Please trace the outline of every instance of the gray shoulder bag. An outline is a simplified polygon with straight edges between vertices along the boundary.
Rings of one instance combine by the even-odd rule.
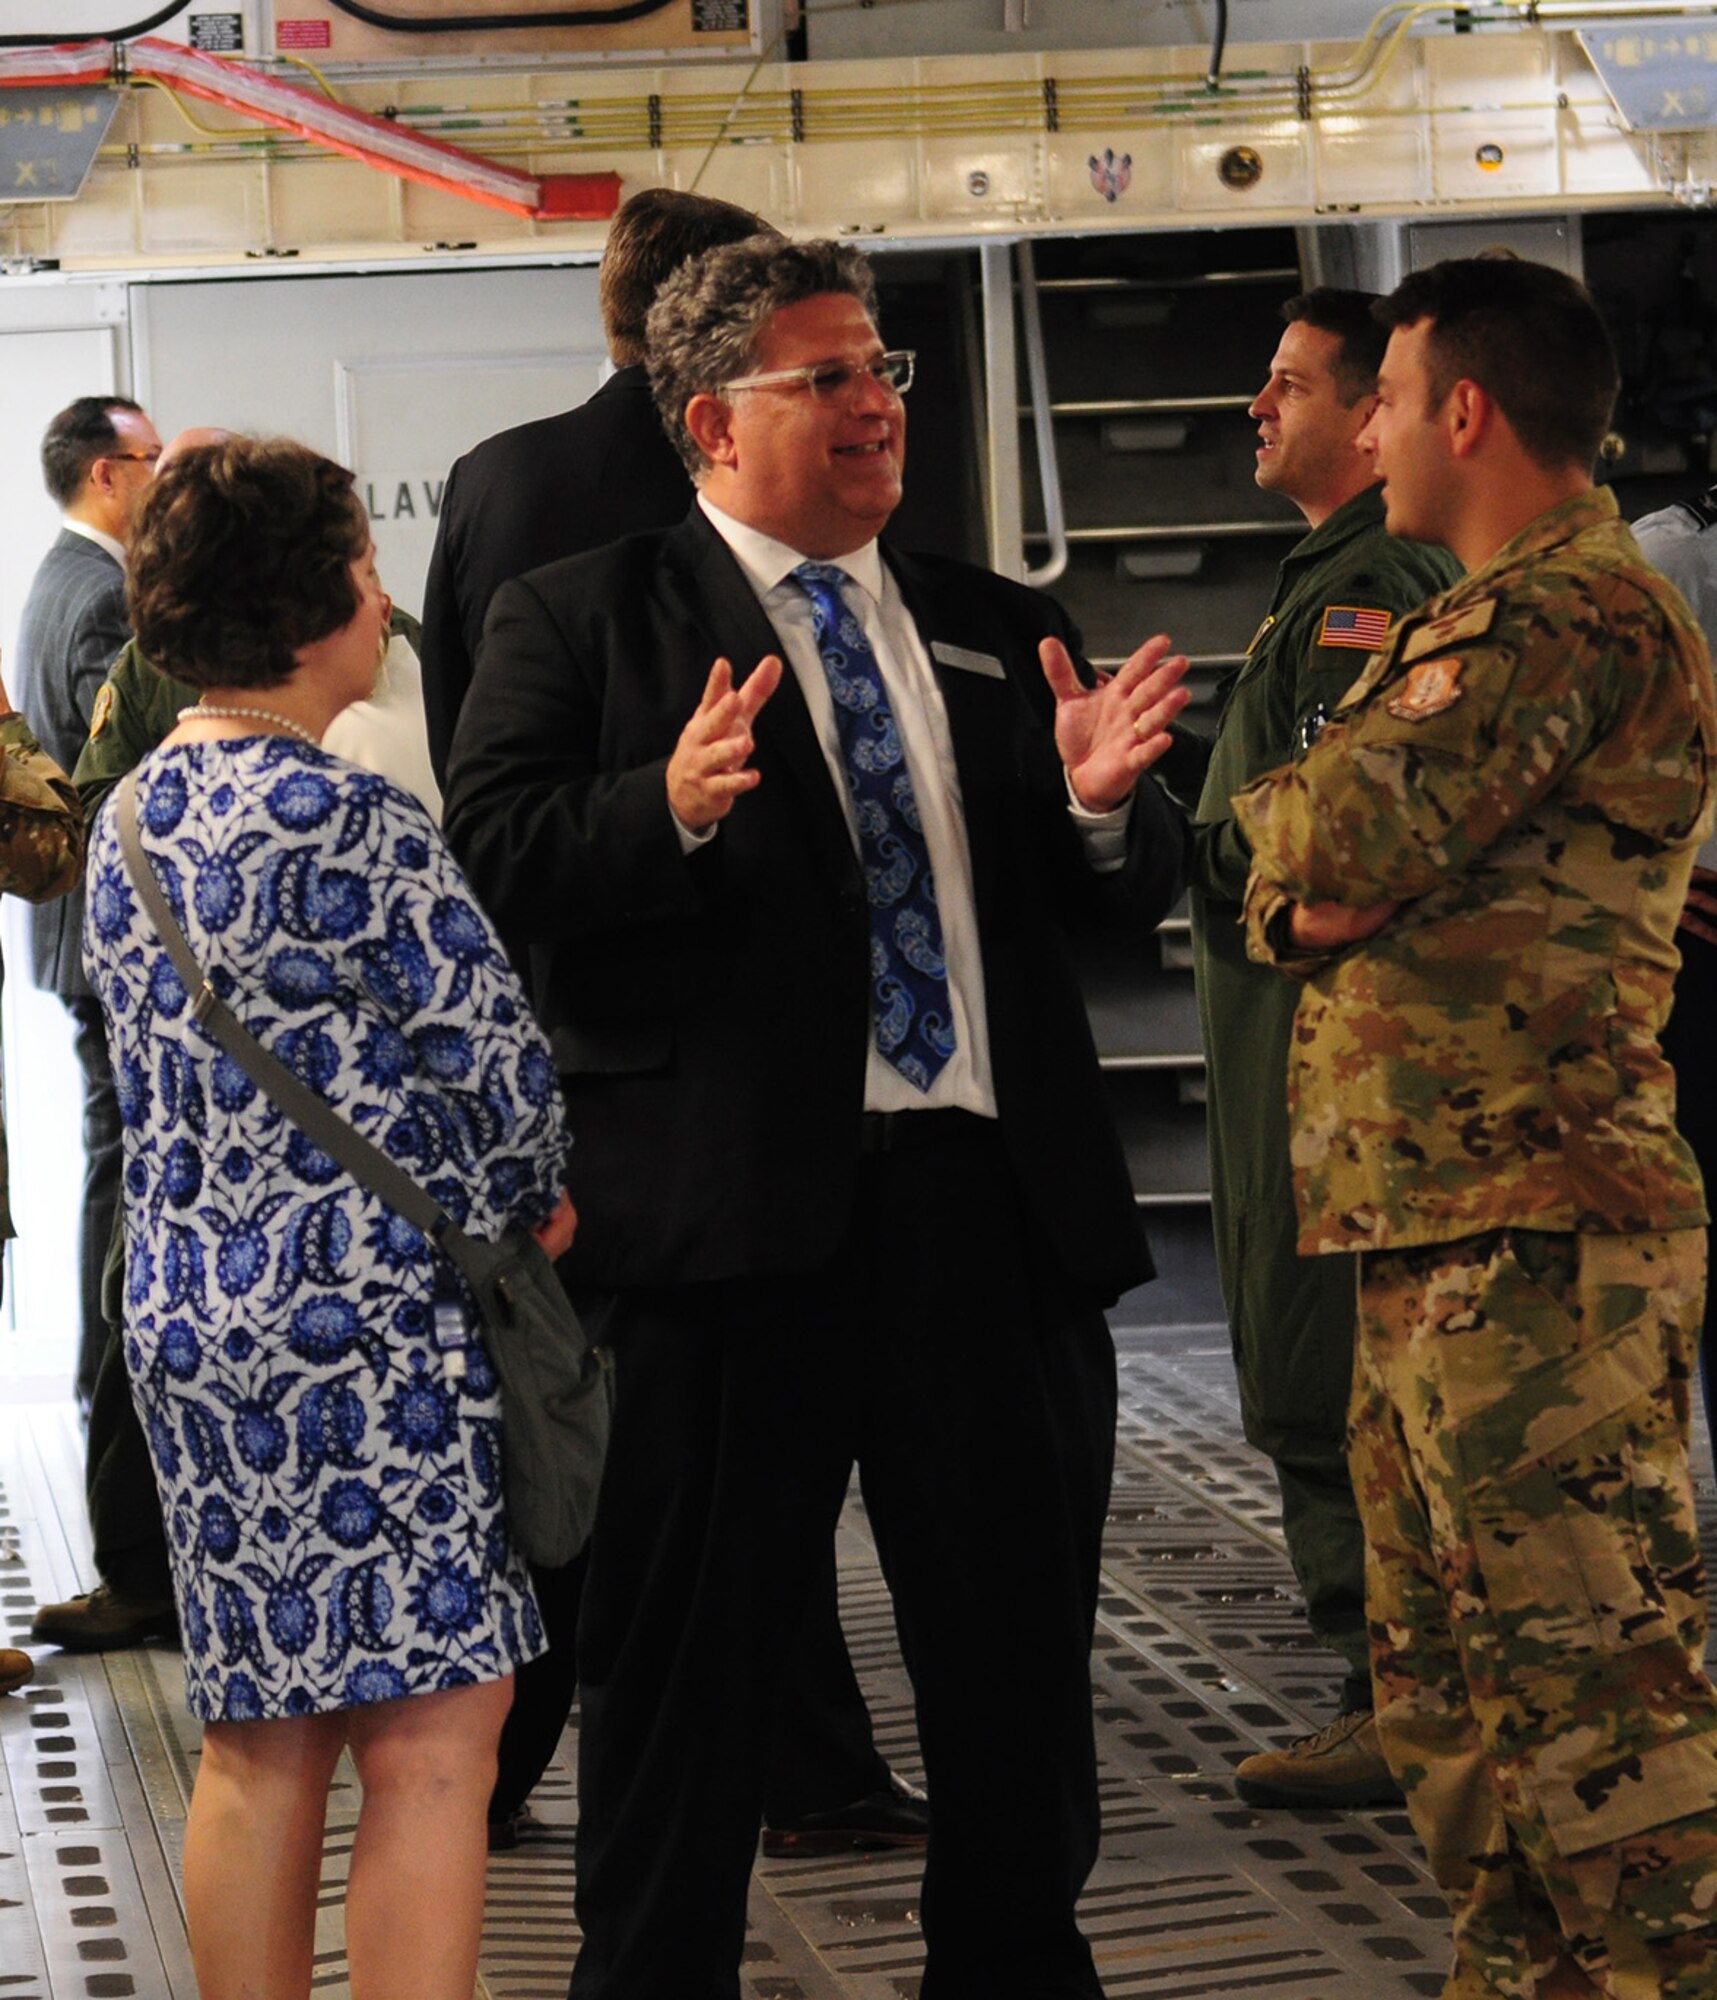
[[[591,1345],[544,1252],[526,1231],[513,1231],[493,1245],[460,1230],[434,1199],[257,1041],[211,988],[169,905],[137,836],[135,771],[124,778],[115,795],[117,826],[124,862],[192,1003],[192,1016],[314,1144],[442,1250],[458,1268],[478,1303],[485,1348],[502,1390],[504,1484],[509,1525],[520,1549],[532,1563],[556,1568],[577,1556],[590,1534],[609,1427],[611,1390],[605,1356]]]

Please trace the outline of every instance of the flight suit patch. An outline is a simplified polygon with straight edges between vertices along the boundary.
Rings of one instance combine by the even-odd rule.
[[[1392,620],[1391,614],[1385,609],[1331,604],[1325,608],[1316,644],[1322,647],[1348,647],[1370,652],[1382,646]]]
[[[114,688],[110,682],[104,682],[98,691],[92,707],[89,730],[90,740],[100,737],[111,717],[115,700]]]
[[[1385,703],[1386,712],[1398,720],[1412,722],[1427,720],[1450,709],[1464,692],[1459,683],[1463,661],[1440,657],[1423,661],[1410,669],[1398,692]]]

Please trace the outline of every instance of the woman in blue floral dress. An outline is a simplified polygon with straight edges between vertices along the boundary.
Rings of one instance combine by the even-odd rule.
[[[311,1145],[204,1031],[129,880],[108,813],[91,841],[85,954],[106,1012],[124,1127],[127,1234],[126,1357],[162,1495],[185,1647],[188,1701],[206,1729],[184,1847],[187,1911],[202,2000],[309,1994],[325,1793],[338,1754],[350,1746],[365,1790],[347,1893],[348,1952],[355,2000],[470,2000],[481,1922],[486,1806],[514,1668],[543,1649],[527,1568],[509,1537],[499,1483],[499,1401],[458,1278],[421,1235]],[[423,807],[384,779],[340,762],[317,743],[333,714],[368,692],[389,619],[350,475],[297,445],[238,439],[189,453],[163,471],[145,504],[131,556],[132,614],[145,653],[204,695],[138,772],[138,815],[144,849],[210,981],[257,1037],[480,1237],[529,1225],[554,1255],[571,1240],[562,1109],[550,1055],[491,930]]]

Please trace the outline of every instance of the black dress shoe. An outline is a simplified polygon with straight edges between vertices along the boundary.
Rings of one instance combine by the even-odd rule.
[[[797,1858],[889,1849],[921,1849],[928,1843],[930,1807],[923,1794],[894,1777],[891,1786],[837,1808],[805,1814],[790,1821],[764,1826],[761,1851],[768,1858]]]

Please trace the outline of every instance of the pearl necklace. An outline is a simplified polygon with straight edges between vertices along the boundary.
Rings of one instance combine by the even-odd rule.
[[[274,724],[312,747],[321,748],[319,739],[300,724],[273,710],[256,706],[222,705],[200,702],[179,710],[179,721],[201,718],[209,718],[262,721]]]

